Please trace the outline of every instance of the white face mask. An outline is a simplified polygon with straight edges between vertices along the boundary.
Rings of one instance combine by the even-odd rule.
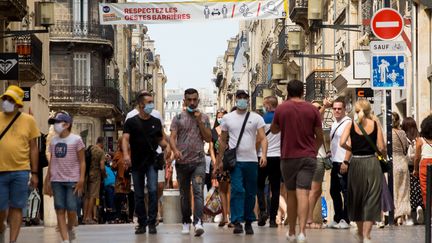
[[[63,132],[65,128],[64,128],[63,124],[64,125],[63,123],[55,123],[54,125],[54,129],[57,134],[59,134]]]
[[[13,112],[15,108],[15,104],[7,100],[4,100],[2,104],[2,108],[4,112]]]

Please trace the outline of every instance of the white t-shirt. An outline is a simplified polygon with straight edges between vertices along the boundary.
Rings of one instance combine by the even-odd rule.
[[[334,136],[330,143],[331,155],[331,160],[334,162],[338,162],[342,163],[345,160],[346,150],[340,146],[340,140],[346,126],[350,123],[351,119],[349,117],[345,116],[346,117],[342,118],[340,122],[335,121],[332,125],[330,133],[330,139]]]
[[[264,119],[260,116],[254,112],[250,112],[248,120],[246,124],[242,138],[238,148],[237,149],[237,161],[246,162],[258,162],[256,148],[256,138],[258,129],[263,128],[265,125]],[[246,112],[242,114],[239,114],[238,111],[234,111],[222,117],[223,121],[221,125],[222,131],[228,132],[229,138],[229,148],[233,148],[236,146],[237,142],[244,120],[246,116]]]
[[[280,144],[281,136],[280,132],[276,134],[274,134],[270,132],[266,137],[267,137],[268,143],[267,157],[280,157]],[[269,131],[271,124],[265,124],[265,128],[264,129],[266,134]],[[258,157],[261,157],[262,153],[262,150],[260,146],[258,153]]]
[[[160,112],[154,109],[150,114],[152,116],[160,120],[163,127],[164,121],[162,117]],[[139,114],[139,111],[135,108],[127,114],[125,121]],[[162,153],[162,149],[159,145],[156,151],[158,153]]]

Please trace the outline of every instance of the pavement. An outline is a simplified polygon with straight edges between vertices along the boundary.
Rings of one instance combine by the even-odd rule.
[[[183,235],[180,233],[181,229],[181,225],[162,225],[157,226],[158,234],[154,235],[145,234],[141,235],[134,235],[134,224],[79,225],[76,229],[77,239],[72,242],[87,243],[96,243],[100,242],[107,243],[140,242],[163,243],[229,243],[233,242],[238,243],[262,243],[287,242],[285,236],[287,228],[282,226],[275,228],[269,228],[268,225],[263,227],[258,227],[255,222],[253,226],[255,233],[254,235],[232,235],[232,228],[220,228],[214,223],[208,223],[204,225],[205,233],[202,237],[194,237],[191,229],[191,235]],[[405,226],[391,227],[387,226],[383,229],[373,228],[372,235],[373,242],[383,242],[396,243],[417,242],[415,243],[425,242],[425,226]],[[35,227],[23,227],[18,239],[18,243],[57,243],[61,242],[59,233],[52,227],[47,227],[37,226]],[[347,243],[356,242],[349,230],[323,229],[307,230],[308,243],[318,242]],[[7,232],[7,240],[9,232]]]

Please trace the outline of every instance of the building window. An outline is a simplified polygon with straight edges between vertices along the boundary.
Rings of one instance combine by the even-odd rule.
[[[173,119],[176,115],[176,112],[172,112],[172,117]]]
[[[170,113],[168,112],[166,112],[165,116],[165,120],[170,120]]]
[[[73,0],[73,32],[78,35],[86,35],[88,32],[88,0]]]
[[[91,85],[90,80],[90,75],[91,77],[90,70],[90,53],[74,53],[73,62],[74,60],[74,85],[77,86],[89,86]]]

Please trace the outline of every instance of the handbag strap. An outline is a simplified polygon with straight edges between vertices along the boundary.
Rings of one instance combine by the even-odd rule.
[[[359,123],[357,123],[357,124],[363,135],[369,144],[372,148],[377,154],[379,156],[383,159],[384,159],[383,155],[382,154],[378,149],[376,145],[375,145],[370,137],[366,132],[362,125]],[[375,122],[375,126],[377,125]]]
[[[403,154],[406,155],[407,155],[408,149],[409,148],[405,148],[403,143],[399,135],[397,130],[396,129],[395,133],[398,138],[399,141],[401,145],[403,150]]]
[[[269,129],[265,134],[267,137],[270,133],[271,131],[270,127]]]
[[[21,114],[21,112],[17,112],[17,113],[8,125],[3,131],[0,135],[0,141],[6,133],[14,123]]]
[[[349,120],[350,119],[346,119],[342,121],[336,128],[334,132],[331,137],[331,140],[329,141],[332,141],[338,129],[345,121]]]
[[[245,119],[242,126],[238,140],[236,145],[236,149],[239,146],[241,139],[243,135],[244,131],[248,118],[250,114],[250,112],[247,112]]]

